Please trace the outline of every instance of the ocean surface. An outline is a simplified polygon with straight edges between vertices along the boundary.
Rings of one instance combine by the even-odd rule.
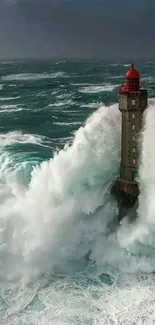
[[[0,325],[102,325],[123,324],[128,325],[155,324],[155,173],[155,62],[143,61],[134,62],[140,73],[142,86],[148,88],[149,106],[145,114],[143,129],[139,139],[142,151],[139,169],[140,194],[139,199],[138,220],[133,224],[129,224],[125,218],[119,227],[113,227],[117,213],[116,203],[109,194],[110,187],[115,177],[119,174],[120,156],[121,117],[117,102],[117,88],[124,80],[124,76],[131,62],[130,61],[16,61],[0,62]]]

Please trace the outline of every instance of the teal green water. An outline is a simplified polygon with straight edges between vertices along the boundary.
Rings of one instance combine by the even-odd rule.
[[[142,86],[147,87],[149,95],[149,106],[143,139],[143,162],[140,172],[141,191],[140,200],[140,216],[137,224],[131,226],[126,222],[118,229],[111,233],[108,227],[109,221],[113,222],[117,212],[116,204],[109,195],[109,188],[119,169],[120,159],[120,141],[121,119],[117,104],[117,88],[123,81],[130,62],[90,61],[17,61],[13,62],[0,62],[0,282],[0,320],[2,325],[46,325],[76,325],[87,324],[91,325],[112,324],[151,324],[155,323],[154,305],[155,293],[153,284],[155,267],[154,240],[154,148],[153,141],[155,134],[154,130],[155,62],[135,61],[136,68],[140,71]]]

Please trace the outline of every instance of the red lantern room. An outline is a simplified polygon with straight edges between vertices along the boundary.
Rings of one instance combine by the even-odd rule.
[[[139,81],[140,77],[139,72],[134,69],[134,64],[131,64],[130,69],[126,74],[126,81],[125,90],[130,92],[134,92],[139,91],[139,86],[140,88]]]

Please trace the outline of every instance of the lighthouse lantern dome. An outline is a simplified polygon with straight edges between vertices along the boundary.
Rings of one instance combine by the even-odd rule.
[[[127,71],[126,76],[126,91],[132,92],[139,91],[139,86],[140,88],[139,83],[140,75],[138,71],[134,68],[134,64],[131,64],[129,71]]]

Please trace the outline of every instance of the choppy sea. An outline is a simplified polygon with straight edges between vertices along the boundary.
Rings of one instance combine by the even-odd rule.
[[[110,230],[117,214],[117,205],[108,192],[115,177],[119,174],[120,156],[121,117],[117,102],[117,88],[124,80],[124,76],[131,62],[122,61],[34,61],[0,61],[0,325],[103,325],[121,324],[128,325],[155,324],[155,173],[155,62],[143,61],[134,62],[140,73],[142,86],[148,88],[149,106],[144,116],[143,130],[140,137],[142,152],[139,170],[140,194],[139,199],[138,220],[131,225],[125,218],[119,227]]]

